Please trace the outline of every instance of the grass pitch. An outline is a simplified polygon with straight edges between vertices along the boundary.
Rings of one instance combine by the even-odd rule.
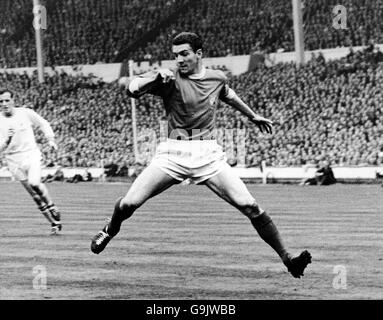
[[[204,186],[175,186],[149,201],[124,223],[120,232],[99,256],[90,252],[90,240],[110,216],[116,199],[127,191],[129,185],[120,183],[81,183],[77,184],[57,183],[48,184],[49,191],[62,212],[63,230],[60,236],[49,236],[50,227],[22,186],[15,182],[1,182],[0,187],[0,222],[1,226],[0,259],[0,299],[242,299],[383,299],[383,189],[378,185],[335,185],[326,187],[281,185],[249,185],[250,190],[260,204],[272,217],[292,253],[298,253],[303,249],[308,249],[314,258],[301,279],[295,279],[287,271],[274,251],[261,240],[247,219]],[[41,278],[46,271],[46,289]]]

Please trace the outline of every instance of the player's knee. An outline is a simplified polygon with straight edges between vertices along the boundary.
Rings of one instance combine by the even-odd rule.
[[[130,196],[130,197],[125,196],[125,197],[121,199],[120,204],[120,209],[123,210],[121,211],[130,215],[137,209],[142,205],[142,201],[140,201],[140,199],[133,197]]]
[[[32,197],[36,204],[37,203],[39,205],[41,205],[42,200],[40,196],[37,194],[33,194]]]
[[[262,213],[262,210],[254,198],[249,198],[251,199],[244,199],[241,202],[239,207],[241,212],[249,218],[254,218],[258,216]]]
[[[33,190],[36,191],[40,191],[39,185],[40,187],[40,181],[32,179],[30,179],[29,178],[28,183]]]

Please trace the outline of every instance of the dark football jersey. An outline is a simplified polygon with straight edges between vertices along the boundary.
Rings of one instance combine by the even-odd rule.
[[[177,70],[174,71],[175,79],[167,83],[163,83],[161,78],[157,78],[145,91],[139,91],[131,95],[136,98],[146,93],[156,95],[162,98],[166,112],[168,124],[168,137],[173,139],[192,140],[197,140],[214,139],[216,110],[219,98],[226,96],[228,92],[227,79],[223,72],[219,70],[204,69],[202,76],[198,77],[188,76],[181,75]],[[158,73],[156,71],[152,71],[139,76],[142,77],[152,77]]]

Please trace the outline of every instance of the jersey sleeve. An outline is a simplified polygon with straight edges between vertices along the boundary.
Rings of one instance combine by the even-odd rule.
[[[220,91],[219,98],[221,100],[223,100],[228,96],[230,87],[229,88],[228,81],[228,80],[226,76],[221,70],[217,70],[219,77],[223,84],[223,85]]]
[[[25,113],[32,123],[34,125],[40,128],[43,132],[45,136],[48,140],[50,140],[54,138],[54,133],[52,128],[48,121],[46,120],[38,114],[33,110],[32,109],[24,108]]]
[[[227,83],[224,83],[224,84],[221,90],[219,95],[219,99],[224,101],[228,96],[229,94],[229,90],[230,88]]]
[[[127,91],[128,95],[134,98],[138,98],[145,94],[150,94],[158,96],[164,96],[167,91],[168,88],[171,81],[168,83],[163,83],[161,79],[158,75],[158,71],[150,71],[136,77],[135,81],[142,79],[149,78],[153,78],[153,81],[147,84],[138,90],[132,92],[128,87]]]

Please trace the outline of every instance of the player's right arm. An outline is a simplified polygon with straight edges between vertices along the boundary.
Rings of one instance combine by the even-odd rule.
[[[11,128],[10,128],[7,133],[7,136],[5,137],[4,138],[1,134],[0,137],[0,152],[7,148],[11,141],[15,133],[15,130]]]
[[[156,69],[158,70],[148,72],[136,77],[131,80],[129,78],[125,77],[120,78],[119,84],[125,86],[127,90],[128,95],[134,98],[138,98],[144,94],[149,93],[157,95],[161,95],[161,90],[164,86],[172,81],[174,81],[175,77],[173,71],[166,69]]]
[[[4,139],[0,134],[0,152],[4,150],[2,149],[5,149],[6,143],[6,139]]]
[[[33,124],[33,125],[37,126],[41,129],[45,136],[48,142],[49,146],[55,150],[59,149],[58,148],[57,145],[55,141],[55,137],[54,132],[49,122],[38,114],[33,110],[28,108],[24,108],[24,111],[30,120]]]

